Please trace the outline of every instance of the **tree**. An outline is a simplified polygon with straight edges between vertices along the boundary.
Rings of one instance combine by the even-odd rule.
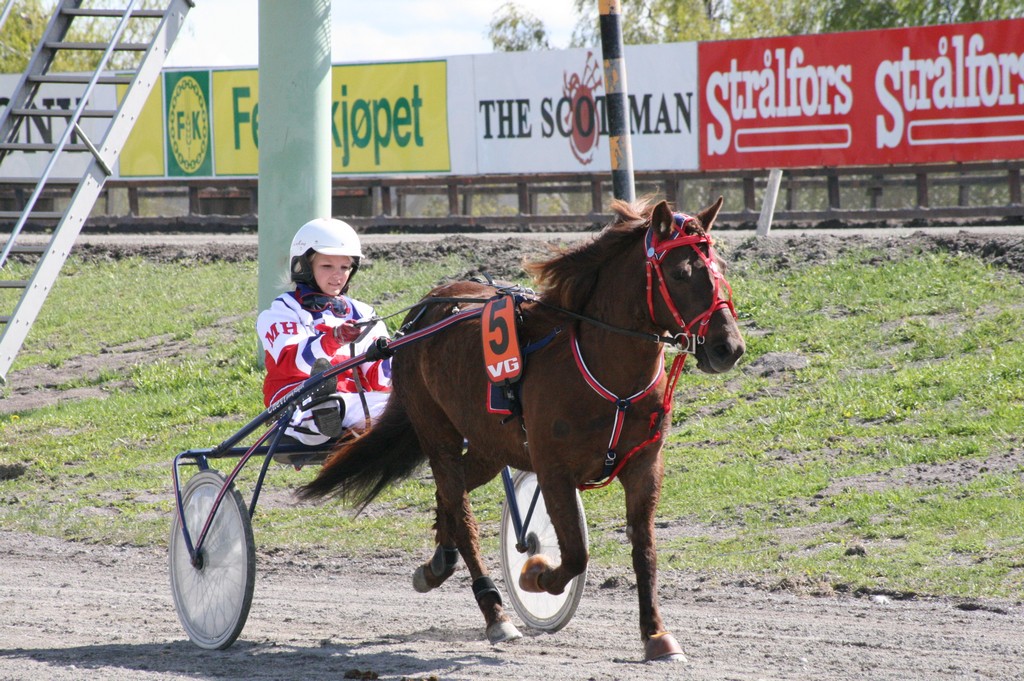
[[[18,0],[12,7],[9,15],[0,32],[0,73],[18,73],[23,72],[49,20],[52,9],[44,6],[41,0]]]
[[[520,8],[513,2],[509,1],[500,7],[495,13],[489,26],[488,36],[495,51],[520,51],[543,50],[551,49],[549,43],[546,29],[543,22],[532,14]]]
[[[841,0],[622,0],[623,40],[628,44],[715,40],[791,35],[1015,18],[1024,16],[1024,5],[1018,0]],[[573,0],[579,19],[572,38],[572,46],[594,46],[600,44],[598,0]]]
[[[715,40],[815,32],[820,3],[813,0],[623,0],[623,41],[628,44]],[[580,18],[573,36],[573,46],[595,45],[599,43],[599,17],[596,0],[574,0],[576,11]]]
[[[1024,6],[1017,0],[987,0],[983,3],[976,0],[829,0],[824,7],[821,30],[825,32],[870,29],[890,28],[1014,18],[1024,17]]]
[[[725,0],[622,0],[622,20],[623,42],[627,44],[644,44],[693,40],[710,40],[724,38],[719,29]],[[599,12],[597,0],[574,0],[575,9],[579,19],[572,36],[572,47],[595,46],[600,44]],[[686,26],[685,34],[680,32],[680,26]]]
[[[55,10],[56,0],[16,0],[6,21],[0,30],[0,73],[19,73],[24,71],[44,32]],[[79,17],[72,24],[66,40],[73,41],[107,43],[113,35],[117,25],[117,18]],[[79,51],[62,50],[57,55],[52,70],[59,72],[93,71],[103,54],[99,50]],[[158,19],[138,18],[129,22],[121,38],[122,42],[148,42],[158,23]],[[107,65],[107,70],[133,69],[141,57],[136,53],[117,52],[113,54]],[[104,0],[92,3],[92,7],[112,7],[123,8],[124,0]],[[159,0],[144,0],[138,6],[148,9],[163,9],[163,3]]]

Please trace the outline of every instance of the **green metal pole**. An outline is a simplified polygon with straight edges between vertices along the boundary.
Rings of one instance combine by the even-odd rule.
[[[259,0],[259,83],[258,240],[258,310],[266,309],[285,288],[288,279],[290,242],[298,228],[311,218],[331,216],[331,0]]]
[[[628,110],[628,93],[621,25],[621,0],[599,0],[600,24],[608,122],[610,156],[613,185],[613,197],[631,202],[635,199],[634,176]]]

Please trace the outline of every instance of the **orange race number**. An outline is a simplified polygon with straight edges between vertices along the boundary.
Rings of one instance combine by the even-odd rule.
[[[483,352],[487,374],[490,381],[497,384],[518,381],[522,371],[522,363],[515,322],[515,305],[512,295],[504,295],[486,302],[482,316],[482,330]]]

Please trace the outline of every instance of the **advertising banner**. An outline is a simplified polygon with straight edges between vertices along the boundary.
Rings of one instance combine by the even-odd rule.
[[[51,116],[30,116],[19,129],[15,142],[26,144],[56,144],[67,129],[66,118]],[[41,175],[51,157],[50,151],[14,151],[6,155],[0,168],[0,178],[29,178]],[[42,83],[35,101],[40,109],[74,109],[79,102],[84,87],[76,84]],[[84,172],[92,157],[87,153],[67,153],[55,170],[54,177],[80,176]],[[98,87],[93,90],[90,107],[97,109],[115,109],[115,90],[111,87]],[[8,104],[9,98],[16,88],[21,74],[0,74],[0,113]],[[105,121],[86,117],[80,119],[79,126],[90,139],[95,142],[101,139],[106,126]],[[73,132],[68,142],[72,144],[81,144],[80,136]]]
[[[625,47],[625,57],[633,165],[636,171],[717,170],[967,162],[1024,158],[1024,19],[924,27],[760,39]],[[610,173],[603,62],[597,50],[573,49],[460,56],[428,61],[346,64],[332,66],[332,173],[336,175]],[[123,178],[245,177],[258,175],[259,88],[257,68],[166,70],[140,116],[121,155],[117,173]],[[10,153],[0,168],[0,178],[37,175],[50,156],[42,152]],[[63,120],[37,116],[19,130],[19,141],[56,141],[65,126]],[[42,106],[63,108],[74,101],[73,87],[43,84]],[[112,108],[124,89],[98,85],[93,94],[97,108]],[[79,175],[88,158],[69,154],[59,162],[61,176]],[[17,83],[18,75],[0,76],[0,108]],[[103,134],[96,119],[81,121],[87,133]]]
[[[336,174],[446,173],[451,171],[448,131],[447,69],[445,60],[378,64],[337,65],[332,68],[332,172]],[[222,177],[257,176],[258,168],[259,87],[257,69],[203,71],[169,71],[164,73],[164,120],[154,119],[153,112],[159,113],[160,89],[154,91],[122,155],[120,173],[122,177],[150,177],[158,167],[170,177]],[[163,140],[162,149],[155,149],[154,140]]]
[[[120,176],[138,178],[166,177],[166,164],[165,147],[163,143],[164,132],[163,80],[159,79],[142,109],[122,150],[118,164]],[[127,89],[127,85],[117,85],[118,101],[122,99]]]
[[[699,46],[701,97],[701,167],[706,170],[779,167],[865,165],[1010,159],[1024,157],[1024,19],[966,24],[765,39],[704,43]]]
[[[258,156],[258,71],[254,69],[238,70],[218,70],[212,72],[212,88],[215,104],[213,111],[213,144],[215,173],[219,176],[257,176],[259,167]]]
[[[332,71],[333,91],[332,132],[333,138],[332,169],[334,173],[388,173],[421,172],[445,173],[451,171],[448,130],[448,107],[446,61],[436,61],[334,66]]]
[[[606,172],[610,167],[603,64],[599,52],[583,49],[496,54],[474,56],[472,127],[468,127],[467,110],[455,111],[460,121],[453,126],[457,130],[476,129],[477,173]],[[698,164],[696,114],[696,43],[627,47],[625,49],[631,135],[634,169],[696,169]]]

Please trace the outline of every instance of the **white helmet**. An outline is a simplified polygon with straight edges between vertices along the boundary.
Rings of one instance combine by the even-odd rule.
[[[360,259],[363,255],[359,238],[354,229],[344,221],[331,218],[317,218],[306,223],[298,229],[293,238],[290,249],[291,263],[291,277],[294,282],[315,285],[310,258],[313,252],[329,255],[342,255],[354,258],[350,278],[358,268]]]
[[[326,255],[343,255],[353,257],[363,257],[359,237],[352,227],[341,220],[330,218],[318,218],[305,223],[295,234],[291,244],[290,253],[292,257],[306,255],[310,249]]]

